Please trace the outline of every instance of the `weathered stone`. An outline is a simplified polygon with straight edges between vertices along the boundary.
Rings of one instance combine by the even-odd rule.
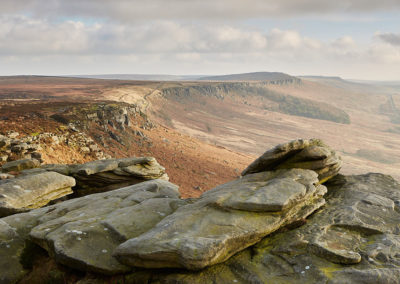
[[[30,243],[28,235],[33,226],[37,225],[37,219],[46,212],[45,208],[40,208],[27,213],[23,213],[10,216],[0,219],[0,284],[8,284],[17,283],[29,270],[23,267],[22,263],[28,261],[23,258],[23,253],[28,250],[32,243]],[[33,258],[35,257],[30,255],[29,257]]]
[[[22,159],[24,160],[20,160],[9,162],[7,163],[2,166],[2,170],[5,172],[16,171],[23,171],[21,170],[36,168],[40,166],[40,162],[38,160],[34,159]]]
[[[169,180],[168,176],[165,172],[165,168],[158,164],[155,158],[151,157],[144,157],[140,158],[134,158],[116,159],[102,160],[91,162],[81,165],[73,165],[66,168],[59,167],[57,170],[55,166],[47,167],[50,169],[66,172],[77,180],[77,185],[75,188],[75,192],[76,196],[81,196],[93,193],[108,191],[138,183],[152,179],[160,179]]]
[[[0,149],[1,149],[5,148],[9,146],[11,141],[10,140],[8,137],[2,136],[0,138]]]
[[[94,174],[103,172],[112,171],[118,167],[118,161],[114,159],[109,159],[111,160],[100,160],[91,162],[76,166],[76,167],[72,168],[71,174],[75,175],[76,174],[88,176]]]
[[[48,165],[44,165],[40,168],[47,170],[48,171],[56,172],[65,175],[71,175],[71,171],[77,166],[70,165],[60,164],[46,164]]]
[[[17,138],[20,134],[17,132],[9,132],[7,136],[12,139],[13,139]]]
[[[154,179],[161,178],[165,173],[165,168],[158,164],[155,158],[151,157],[145,157],[143,158],[132,158],[120,160],[119,164],[119,168],[124,172],[128,173],[128,174],[139,178],[148,179]]]
[[[90,148],[88,147],[81,147],[80,150],[80,152],[85,153],[86,153],[86,154],[91,152]]]
[[[269,171],[279,169],[283,169],[298,168],[314,170],[318,173],[321,184],[337,174],[341,168],[342,162],[339,156],[319,139],[313,139],[307,140],[299,139],[283,144],[278,145],[274,148],[266,152],[245,169],[242,174],[243,176],[248,174],[265,171]]]
[[[28,149],[29,147],[30,146],[26,143],[22,143],[15,145],[11,147],[11,151],[14,152],[18,153]]]
[[[47,213],[38,219],[39,224],[31,230],[30,236],[33,241],[49,251],[50,255],[60,263],[73,268],[84,271],[89,271],[106,274],[114,274],[128,271],[132,269],[120,263],[112,256],[114,249],[121,243],[131,238],[138,236],[154,226],[166,216],[170,214],[185,202],[179,199],[178,187],[166,181],[156,180],[108,192],[96,194],[63,202],[49,207]]]
[[[40,168],[36,168],[32,169],[22,170],[19,175],[20,176],[32,175],[33,174],[43,173],[47,172],[47,170]]]
[[[10,174],[4,173],[0,173],[0,180],[10,179],[15,178],[15,176]]]
[[[19,212],[21,212],[36,208],[42,207],[51,201],[72,193],[71,187],[75,185],[75,180],[70,177],[64,176],[54,172],[47,172],[43,173],[37,173],[3,181],[0,185],[0,216],[5,216]]]
[[[326,192],[326,188],[318,183],[317,174],[313,171],[298,169],[259,173],[250,175],[218,187],[203,194],[196,202],[182,207],[159,223],[151,230],[120,245],[114,255],[123,263],[129,265],[150,268],[181,267],[194,270],[225,261],[234,254],[256,243],[269,234],[286,225],[302,219],[306,217],[324,204],[323,196]],[[292,188],[287,191],[286,187]]]
[[[31,155],[31,157],[35,159],[40,160],[42,157],[41,153],[37,152],[32,152]]]
[[[398,283],[400,278],[400,201],[400,184],[390,177],[379,174],[362,175],[344,177],[339,175],[327,183],[328,193],[325,197],[327,204],[308,219],[303,226],[290,230],[283,230],[265,238],[254,246],[247,249],[237,254],[224,263],[212,266],[197,272],[193,272],[166,270],[147,270],[135,272],[124,278],[130,283],[177,283],[181,284],[204,283],[326,283],[339,284],[343,283],[374,284]]]

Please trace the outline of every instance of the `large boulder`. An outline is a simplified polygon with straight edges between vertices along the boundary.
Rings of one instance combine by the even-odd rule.
[[[373,284],[400,283],[400,184],[391,177],[380,174],[367,174],[355,176],[337,176],[327,183],[328,193],[325,197],[327,202],[323,209],[314,214],[298,228],[288,228],[265,238],[255,245],[237,254],[224,263],[207,268],[199,272],[153,271],[142,271],[136,272],[125,278],[128,283],[177,283],[181,284],[202,283],[325,283],[338,284],[342,283]]]
[[[124,241],[137,236],[149,230],[165,217],[185,202],[179,199],[178,187],[166,181],[155,180],[108,192],[90,195],[82,198],[73,199],[50,207],[47,213],[40,218],[37,226],[31,230],[30,237],[33,241],[45,249],[60,263],[79,270],[110,274],[122,273],[130,270],[130,268],[118,262],[112,255],[115,248]]]
[[[243,171],[242,174],[244,176],[248,174],[279,169],[299,168],[312,170],[318,173],[320,182],[321,184],[336,175],[339,171],[342,165],[341,158],[328,146],[319,139],[311,139],[307,140],[299,139],[287,143],[281,144],[266,152],[258,158]]]
[[[149,231],[139,236],[130,239],[119,246],[114,254],[120,262],[130,266],[150,268],[184,268],[192,270],[196,270],[225,261],[238,252],[256,243],[266,236],[286,225],[302,220],[326,203],[322,196],[326,193],[326,188],[318,183],[318,176],[314,171],[299,169],[293,169],[253,174],[220,186],[203,194],[200,198],[193,203],[182,207],[164,219]]]
[[[0,182],[0,217],[41,207],[49,203],[50,201],[55,200],[72,193],[72,188],[75,184],[75,180],[71,177],[65,176],[55,172],[45,172],[36,174],[26,175],[16,178],[4,180]]]

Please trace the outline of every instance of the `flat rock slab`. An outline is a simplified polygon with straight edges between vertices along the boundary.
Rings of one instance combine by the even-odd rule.
[[[71,171],[70,171],[72,175],[76,175],[76,174],[88,176],[98,173],[110,171],[112,171],[117,168],[118,168],[118,161],[114,159],[111,159],[107,160],[99,160],[71,167]]]
[[[302,219],[306,217],[324,204],[323,196],[326,192],[326,188],[318,183],[318,176],[314,171],[299,169],[293,169],[253,174],[215,188],[205,193],[193,203],[182,207],[164,219],[152,229],[136,238],[132,238],[119,246],[114,253],[118,260],[126,265],[150,268],[184,268],[194,270],[200,269],[227,260],[234,254],[256,243],[269,234],[286,225]]]
[[[16,172],[28,169],[32,169],[35,168],[40,167],[40,161],[39,161],[36,159],[22,159],[24,160],[20,160],[9,162],[7,163],[2,166],[2,170],[3,172],[7,172],[16,171]]]
[[[0,216],[4,217],[11,214],[41,207],[45,205],[51,201],[72,193],[72,188],[75,184],[74,178],[66,176],[53,172],[45,172],[32,175],[21,176],[17,178],[5,180],[0,183]]]
[[[318,173],[320,182],[323,183],[338,173],[342,165],[341,158],[331,149],[319,139],[311,139],[307,140],[299,139],[287,143],[281,144],[266,152],[258,158],[243,171],[242,174],[244,176],[248,174],[279,169],[283,169],[298,168],[314,170]]]

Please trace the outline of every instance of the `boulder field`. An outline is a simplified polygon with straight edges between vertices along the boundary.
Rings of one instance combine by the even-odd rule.
[[[85,273],[79,283],[107,283],[107,277],[126,283],[371,283],[398,283],[400,276],[400,184],[391,177],[380,174],[345,176],[340,175],[341,160],[334,151],[318,139],[305,140],[299,139],[276,147],[268,151],[250,165],[239,178],[208,191],[196,199],[180,199],[177,185],[168,182],[164,169],[152,158],[137,158],[97,161],[81,165],[50,165],[24,170],[22,174],[0,181],[0,206],[13,205],[16,209],[0,219],[0,283],[17,283],[30,271],[23,264],[30,247],[40,247],[62,267]],[[59,177],[56,187],[73,190],[72,198],[50,205],[35,203],[26,198],[17,205],[18,195],[12,195],[13,189],[37,191],[38,198],[49,200],[45,185],[30,188],[28,180],[35,178],[45,182],[41,175]]]

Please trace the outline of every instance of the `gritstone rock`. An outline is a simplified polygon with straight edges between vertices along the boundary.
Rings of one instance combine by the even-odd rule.
[[[234,254],[256,243],[269,234],[284,226],[304,218],[324,204],[323,196],[326,192],[326,188],[318,183],[317,175],[314,171],[299,169],[293,169],[253,174],[220,186],[203,194],[200,198],[193,203],[182,207],[159,223],[149,231],[120,245],[114,255],[124,264],[148,268],[161,268],[170,267],[197,270],[227,260]]]
[[[55,172],[43,172],[45,173],[40,173],[23,176],[16,178],[0,181],[0,216],[5,216],[19,212],[21,212],[36,208],[42,207],[51,201],[72,193],[71,187],[75,185],[75,181],[72,177],[64,176]]]
[[[281,144],[266,152],[258,158],[243,171],[242,175],[244,176],[248,174],[279,169],[301,168],[313,170],[318,173],[318,177],[321,184],[336,175],[340,170],[342,163],[341,158],[331,149],[319,139],[313,139],[307,140],[299,139],[287,143]]]

